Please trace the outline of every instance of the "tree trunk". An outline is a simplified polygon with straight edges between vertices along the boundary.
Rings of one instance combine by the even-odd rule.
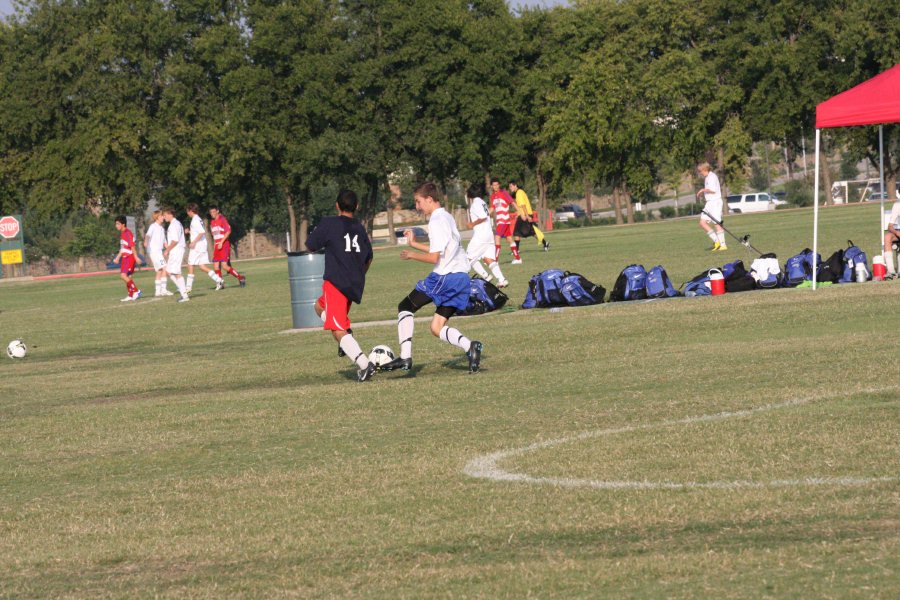
[[[537,209],[540,211],[547,209],[547,197],[546,182],[544,177],[544,173],[541,167],[541,160],[539,155],[537,162],[535,174],[536,176],[538,203]]]
[[[793,180],[794,176],[790,149],[789,149],[786,136],[784,138],[784,155],[788,180]]]
[[[832,193],[832,180],[829,165],[826,138],[824,134],[821,136],[820,149],[820,169],[822,177],[822,182],[824,197],[824,205],[829,206],[834,205],[834,199]],[[850,201],[848,197],[845,201]]]
[[[366,207],[364,214],[364,224],[367,232],[371,238],[374,226],[374,221],[376,201],[378,196],[379,180],[375,177],[367,177]]]
[[[592,201],[593,181],[589,175],[584,175],[583,181],[585,196],[585,203],[586,215],[588,220],[592,220]]]
[[[720,186],[722,198],[722,212],[723,216],[730,213],[727,201],[727,196],[728,194],[725,175],[726,169],[724,147],[720,146],[717,149],[717,155],[718,171],[720,182]]]
[[[290,247],[286,249],[289,252],[295,252],[299,246],[298,241],[298,235],[297,222],[294,204],[294,198],[292,193],[289,188],[286,187],[284,191],[288,211],[289,221]]]
[[[626,207],[627,223],[632,224],[635,222],[634,217],[634,206],[632,200],[631,195],[627,188],[627,184],[623,182],[622,187],[622,200],[626,203]]]
[[[300,215],[300,221],[297,239],[298,239],[297,245],[298,249],[306,251],[306,242],[308,238],[309,228],[309,215],[310,191],[308,187],[304,186],[301,190],[300,202],[298,208]]]
[[[396,201],[395,198],[399,199],[401,192],[399,186],[396,186],[396,195],[390,183],[386,177],[384,183],[388,199],[386,212],[388,229],[388,240],[390,245],[397,245],[397,240],[395,232],[393,209]]]
[[[622,207],[621,209],[620,192],[619,187],[613,187],[613,202],[615,214],[616,224],[621,225],[623,224]]]

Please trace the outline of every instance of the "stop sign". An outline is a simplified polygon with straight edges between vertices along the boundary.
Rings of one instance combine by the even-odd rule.
[[[7,239],[11,239],[18,236],[20,229],[20,225],[18,220],[12,216],[5,216],[0,219],[0,236]]]

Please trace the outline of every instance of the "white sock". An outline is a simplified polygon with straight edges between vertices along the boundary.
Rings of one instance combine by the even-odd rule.
[[[471,341],[455,328],[445,325],[441,330],[439,336],[441,340],[463,349],[467,353],[471,346]]]
[[[217,276],[215,272],[213,271],[208,271],[207,274],[216,284],[220,283],[224,280],[221,277]]]
[[[715,231],[710,230],[707,234],[708,236],[714,243],[718,241],[717,238]]]
[[[717,235],[717,240],[722,246],[726,245],[725,242],[725,236],[724,232],[717,232],[716,237]]]
[[[163,281],[164,280],[156,279],[155,282],[155,295],[158,296],[162,294],[163,286],[162,287]]]
[[[501,271],[499,262],[493,262],[488,265],[495,278],[500,282],[505,280],[505,279]]]
[[[186,283],[186,287],[189,291],[192,287],[194,279],[194,274],[188,274]]]
[[[185,285],[183,277],[179,276],[170,276],[174,283],[178,291],[182,297],[186,297],[186,292]]]
[[[888,274],[895,275],[896,273],[893,257],[893,252],[890,248],[882,253],[885,261],[886,269]]]
[[[339,343],[340,347],[351,361],[355,363],[360,369],[366,369],[369,365],[369,361],[367,356],[361,349],[358,343],[351,334],[348,333],[342,337]]]
[[[414,314],[408,311],[403,311],[398,314],[398,336],[400,344],[400,357],[406,359],[411,358],[412,354],[412,338],[414,327]]]
[[[487,281],[491,279],[491,276],[486,270],[480,261],[474,261],[471,266],[478,276]]]

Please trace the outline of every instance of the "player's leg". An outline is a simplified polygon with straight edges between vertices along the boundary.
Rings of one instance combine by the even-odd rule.
[[[422,307],[432,302],[432,298],[421,288],[435,275],[431,274],[428,279],[418,282],[416,286],[399,304],[397,322],[400,353],[398,357],[381,367],[381,370],[391,371],[395,369],[410,370],[412,366],[412,340],[414,329],[414,314]]]
[[[176,286],[180,296],[179,302],[185,302],[189,300],[182,271],[182,263],[184,256],[183,248],[171,248],[169,252],[166,268],[170,278]]]
[[[471,241],[467,247],[467,260],[469,261],[470,269],[474,270],[478,276],[486,281],[490,281],[492,277],[485,269],[481,262],[482,255],[484,254],[484,245],[476,241]],[[493,251],[489,254],[493,255]]]
[[[502,288],[507,287],[509,284],[508,280],[504,277],[500,267],[500,263],[491,256],[488,248],[482,256],[482,258],[497,281],[497,287]]]
[[[245,287],[246,283],[246,277],[236,271],[233,267],[231,263],[230,256],[230,246],[227,251],[228,253],[225,260],[225,269],[227,273],[233,276],[238,280],[240,287]]]
[[[883,251],[883,257],[885,262],[887,274],[889,277],[894,278],[897,274],[894,263],[893,250],[893,242],[899,238],[894,233],[887,231],[884,236]]]
[[[501,237],[498,232],[495,232],[494,240],[495,254],[494,259],[499,261],[499,257],[501,245]]]
[[[222,276],[222,262],[214,259],[213,265],[213,269],[212,274],[215,275],[214,281],[216,281],[216,291],[224,289],[224,279]]]
[[[716,235],[718,246],[718,251],[723,251],[727,250],[727,245],[725,237],[725,232],[721,225],[715,224]]]
[[[468,304],[470,289],[470,282],[468,276],[462,273],[451,273],[441,277],[440,285],[435,287],[432,297],[437,307],[431,325],[431,333],[441,340],[459,348],[465,352],[469,360],[470,372],[477,372],[479,368],[482,346],[480,342],[470,340],[457,329],[448,325],[448,321],[457,311],[464,310]]]
[[[350,326],[349,313],[351,302],[332,283],[326,280],[323,284],[323,293],[315,305],[316,311],[323,319],[323,327],[331,332],[343,354],[348,357],[358,368],[358,380],[362,382],[370,379],[374,373],[375,367],[370,362],[354,337]]]
[[[702,228],[713,243],[713,246],[708,250],[717,250],[719,246],[718,238],[716,234],[711,225],[712,222],[707,215],[702,214],[699,219],[699,223]]]

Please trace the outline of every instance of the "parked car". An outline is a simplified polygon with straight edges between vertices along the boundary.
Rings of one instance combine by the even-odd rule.
[[[563,222],[573,218],[582,219],[586,217],[586,211],[578,205],[574,204],[565,204],[560,206],[554,214],[554,221]]]
[[[395,235],[401,243],[405,243],[405,231],[408,229],[414,233],[415,241],[420,242],[424,242],[428,240],[428,235],[425,229],[417,226],[407,227],[395,229]]]
[[[735,213],[742,213],[761,212],[770,210],[774,210],[776,206],[787,203],[766,192],[757,192],[751,193],[731,195],[727,196],[727,201],[730,212]]]

